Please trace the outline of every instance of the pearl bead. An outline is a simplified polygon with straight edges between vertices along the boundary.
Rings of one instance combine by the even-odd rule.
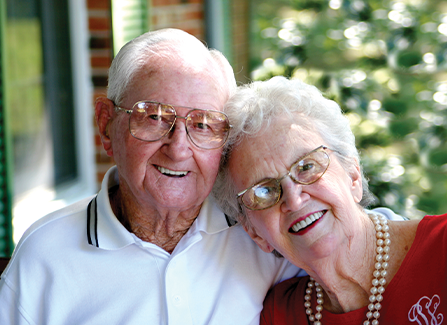
[[[379,325],[379,322],[377,320],[373,320],[372,323],[372,325]]]
[[[322,318],[322,314],[321,313],[317,313],[315,316],[316,319],[319,320]]]
[[[376,296],[375,295],[371,295],[369,298],[370,303],[371,302],[375,302],[376,300]]]

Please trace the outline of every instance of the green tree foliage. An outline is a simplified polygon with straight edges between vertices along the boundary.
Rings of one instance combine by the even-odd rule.
[[[417,218],[427,214],[447,213],[447,17],[447,2],[435,0],[378,1],[374,0],[341,0],[319,1],[309,0],[279,1],[263,0],[254,2],[253,37],[252,79],[261,80],[277,75],[299,78],[315,85],[340,104],[350,120],[361,152],[363,167],[370,181],[370,188],[377,198],[376,206],[386,206],[411,218]]]

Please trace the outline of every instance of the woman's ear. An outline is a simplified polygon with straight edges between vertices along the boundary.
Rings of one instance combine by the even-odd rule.
[[[113,102],[107,98],[101,97],[96,100],[95,107],[95,118],[98,128],[101,141],[106,152],[108,156],[113,157],[112,142],[109,133],[109,128],[112,121],[113,115],[114,117],[115,106]]]
[[[251,226],[246,224],[247,222],[243,224],[244,231],[245,230],[252,239],[261,249],[262,250],[267,253],[271,253],[274,249],[268,242],[256,233],[255,229]]]
[[[351,164],[351,169],[349,175],[351,179],[352,184],[351,185],[351,191],[353,196],[356,203],[358,203],[362,200],[363,192],[362,175],[358,161],[357,162],[357,158],[352,166]]]

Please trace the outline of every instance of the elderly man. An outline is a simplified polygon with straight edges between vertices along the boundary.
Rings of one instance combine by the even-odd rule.
[[[29,229],[15,250],[10,264],[2,275],[0,285],[0,324],[257,324],[264,297],[268,289],[277,282],[297,274],[297,268],[258,249],[241,227],[232,225],[209,196],[217,174],[222,150],[230,129],[229,121],[221,110],[236,86],[232,70],[226,59],[217,51],[209,51],[197,38],[178,30],[169,29],[145,34],[128,43],[115,58],[110,69],[108,97],[98,99],[96,105],[96,119],[104,149],[117,164],[107,172],[98,195],[56,212],[40,220]]]
[[[223,147],[231,127],[227,118],[222,112],[224,104],[235,89],[234,75],[226,59],[216,51],[210,51],[197,39],[179,30],[168,29],[145,34],[128,43],[115,58],[110,69],[108,97],[97,99],[96,118],[103,145],[108,155],[114,158],[116,165],[107,172],[98,195],[51,214],[34,224],[23,237],[0,281],[0,324],[258,324],[263,300],[268,289],[277,282],[296,275],[299,269],[283,260],[262,252],[240,226],[233,226],[209,195],[217,174]]]

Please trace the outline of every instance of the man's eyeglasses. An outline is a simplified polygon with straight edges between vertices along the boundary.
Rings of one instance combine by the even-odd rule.
[[[295,162],[284,176],[276,179],[271,178],[265,179],[244,190],[237,194],[237,198],[241,200],[242,204],[247,208],[251,210],[261,210],[269,208],[278,203],[282,195],[282,189],[280,183],[284,178],[288,176],[296,183],[304,185],[310,185],[320,179],[329,167],[330,161],[329,156],[325,150],[330,149],[322,145],[300,158]]]
[[[139,101],[133,105],[132,109],[128,109],[116,106],[115,107],[117,111],[123,111],[129,114],[129,130],[132,136],[140,140],[150,142],[158,141],[167,135],[171,131],[175,124],[177,118],[184,119],[187,133],[192,143],[196,146],[203,149],[217,149],[223,146],[227,140],[231,126],[227,116],[223,112],[191,108],[185,107],[191,109],[186,116],[178,116],[175,109],[172,105],[149,101]]]

